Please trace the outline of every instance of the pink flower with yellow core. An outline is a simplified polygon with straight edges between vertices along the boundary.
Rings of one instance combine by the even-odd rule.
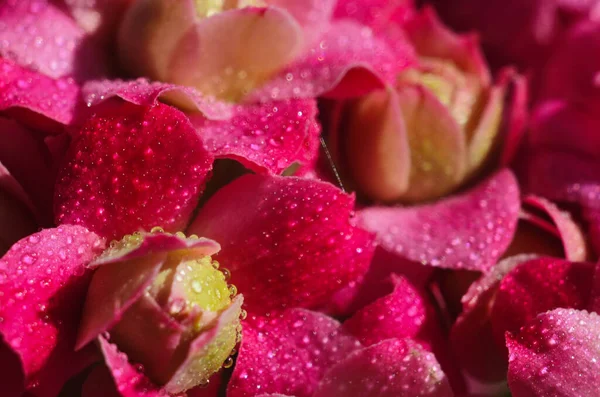
[[[68,379],[104,356],[104,364],[91,373],[83,389],[94,394],[99,378],[105,394],[129,395],[177,395],[208,379],[223,364],[232,365],[228,357],[236,340],[241,298],[230,299],[236,291],[225,282],[228,277],[238,289],[248,291],[246,306],[256,316],[271,316],[289,307],[321,308],[340,287],[364,274],[373,250],[370,234],[354,226],[352,197],[323,182],[268,175],[244,175],[204,199],[201,209],[195,211],[215,160],[186,116],[175,108],[159,103],[141,106],[114,99],[92,108],[90,114],[72,134],[72,140],[60,166],[54,200],[57,229],[48,229],[21,240],[3,258],[0,284],[3,294],[0,332],[3,336],[2,362],[19,373],[7,372],[6,384],[11,396],[25,391],[37,396],[55,396]],[[146,232],[161,224],[166,233]],[[185,238],[178,230],[203,236]],[[103,252],[106,239],[117,241]],[[229,271],[215,269],[217,260]],[[102,334],[109,331],[110,341]]]
[[[427,9],[403,22],[402,27],[404,34],[414,46],[419,60],[417,65],[404,69],[398,73],[396,83],[385,90],[374,91],[358,99],[345,104],[336,116],[341,119],[333,126],[330,138],[351,183],[364,197],[373,201],[415,203],[437,199],[455,191],[482,173],[485,168],[498,163],[506,164],[512,156],[522,121],[513,119],[524,111],[523,82],[509,72],[505,72],[497,83],[493,83],[475,39],[469,36],[458,36],[441,25],[431,10]],[[519,91],[509,92],[512,87]]]

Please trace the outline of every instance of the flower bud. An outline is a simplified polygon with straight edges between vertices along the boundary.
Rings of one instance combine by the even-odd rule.
[[[118,242],[114,242],[91,266],[98,267],[91,282],[86,301],[77,346],[81,347],[102,332],[108,331],[112,342],[134,362],[143,366],[145,374],[155,383],[163,386],[168,393],[179,393],[204,383],[228,361],[240,334],[241,297],[236,297],[235,287],[227,284],[227,271],[219,269],[219,264],[211,259],[211,255],[219,250],[218,244],[210,240],[194,237],[186,238],[181,232],[176,235],[166,234],[156,227],[152,233],[128,235]]]
[[[136,0],[128,10],[121,25],[118,38],[119,56],[122,66],[134,75],[196,88],[205,94],[236,102],[256,87],[262,84],[296,57],[302,47],[302,34],[299,24],[287,13],[275,8],[254,8],[265,4],[260,0]]]
[[[348,140],[346,148],[350,173],[359,191],[372,200],[388,202],[418,202],[436,199],[454,191],[482,170],[493,158],[502,121],[508,80],[493,86],[482,57],[473,38],[458,36],[447,30],[427,9],[404,27],[419,56],[419,64],[399,73],[395,86],[384,90],[374,92],[346,106],[347,116]]]

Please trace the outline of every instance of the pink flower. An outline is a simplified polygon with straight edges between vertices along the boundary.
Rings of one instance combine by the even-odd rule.
[[[435,268],[489,272],[498,261],[511,242],[517,223],[520,206],[519,187],[511,171],[504,169],[516,151],[526,116],[524,80],[515,75],[494,85],[473,37],[456,35],[440,24],[430,9],[416,13],[403,2],[398,6],[367,2],[364,8],[351,6],[364,2],[349,1],[344,10],[355,19],[371,21],[376,32],[387,40],[410,40],[419,58],[419,64],[398,71],[398,81],[386,90],[373,91],[365,96],[334,106],[328,130],[330,146],[344,185],[357,192],[362,208],[358,213],[362,227],[376,234],[378,249],[363,285],[350,286],[339,293],[339,299],[330,309],[337,313],[350,311],[376,289],[376,285],[391,272],[402,274],[418,285],[426,285]]]
[[[186,0],[174,3],[162,0],[138,0],[127,11],[119,31],[118,49],[121,65],[133,75],[146,76],[155,80],[193,87],[204,94],[231,101],[269,100],[294,97],[313,97],[332,90],[337,85],[336,92],[364,90],[370,86],[382,86],[379,81],[364,70],[375,72],[383,79],[390,77],[394,70],[410,61],[410,53],[395,53],[372,35],[368,28],[349,21],[331,22],[334,1],[308,1],[301,4],[284,0],[214,2],[210,1],[196,2]]]
[[[204,240],[188,240],[175,236],[142,234],[145,242],[126,249],[122,245],[140,237],[122,237],[127,233],[146,230],[160,223],[168,233],[183,230],[190,221],[188,231],[220,242],[222,250],[213,257],[231,272],[231,282],[246,294],[246,308],[256,316],[273,315],[289,307],[322,307],[340,286],[355,280],[365,272],[372,253],[371,236],[355,226],[350,216],[354,198],[325,183],[295,178],[263,175],[244,175],[216,192],[191,219],[212,166],[213,155],[204,148],[201,138],[183,113],[165,104],[142,106],[111,100],[92,109],[93,113],[74,134],[59,174],[55,200],[56,221],[62,226],[35,234],[16,244],[3,259],[1,327],[12,368],[20,368],[21,376],[11,378],[11,387],[41,395],[54,395],[68,378],[95,360],[93,345],[75,352],[75,337],[79,331],[78,348],[108,329],[113,337],[110,343],[100,337],[100,348],[114,381],[102,383],[110,389],[114,383],[123,396],[144,389],[150,393],[177,392],[194,385],[183,378],[177,378],[194,360],[180,360],[182,352],[208,346],[210,340],[220,340],[220,319],[230,318],[228,305],[211,309],[202,305],[203,298],[194,294],[194,278],[160,284],[160,269],[167,270],[182,250],[197,251],[202,258],[216,253],[218,244]],[[127,324],[145,319],[146,313],[163,319],[155,324],[169,324],[177,329],[204,321],[215,324],[214,332],[193,334],[201,342],[174,342],[175,334],[164,335],[161,330],[150,340],[136,337]],[[204,352],[204,356],[217,358],[201,361],[206,369],[203,376],[193,382],[206,381],[226,357],[232,346],[228,341],[217,356]],[[145,290],[179,325],[152,308],[151,300],[139,298]],[[98,257],[103,247],[103,238],[125,240]],[[139,374],[124,356],[116,353],[120,348],[127,353],[133,363],[142,364],[146,369]],[[203,258],[190,270],[203,280],[209,278],[203,271]],[[175,313],[177,294],[182,294],[188,304]],[[165,359],[174,354],[170,366],[157,370],[157,360]],[[88,297],[82,321],[79,313],[86,292]],[[170,286],[170,299],[161,301],[166,286]],[[193,308],[195,303],[205,310],[201,318]],[[40,330],[34,333],[22,329],[30,326]],[[145,327],[148,338],[154,322]],[[91,382],[105,375],[94,373]],[[163,348],[148,348],[149,344],[157,344]]]
[[[453,27],[461,31],[476,31],[481,35],[482,43],[493,65],[497,67],[509,64],[515,64],[524,69],[541,67],[552,48],[567,28],[577,21],[591,17],[596,17],[600,8],[597,0],[518,0],[481,2],[476,0],[432,0],[424,2],[434,4],[443,19]]]

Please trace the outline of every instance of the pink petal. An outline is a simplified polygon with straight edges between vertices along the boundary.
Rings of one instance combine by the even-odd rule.
[[[0,261],[0,318],[5,319],[0,324],[0,331],[6,344],[19,355],[26,380],[26,385],[35,394],[41,396],[53,396],[57,394],[64,382],[90,362],[90,351],[74,352],[73,347],[84,296],[90,279],[90,273],[85,271],[85,265],[101,251],[104,245],[98,236],[79,226],[64,225],[57,228],[44,230],[16,243]],[[3,379],[2,384],[11,384],[16,379]]]
[[[0,40],[3,44],[0,48],[0,55],[39,72],[53,78],[69,76],[82,80],[91,77],[105,74],[107,70],[106,61],[98,44],[86,36],[86,32],[57,7],[46,1],[34,0],[7,0],[0,7],[0,19],[4,25],[0,33]]]
[[[584,263],[570,262],[554,258],[540,258],[519,265],[505,276],[496,295],[491,314],[491,318],[494,334],[499,342],[504,340],[505,331],[516,333],[520,328],[533,319],[540,313],[557,308],[567,308],[582,309],[587,307],[590,297],[594,272],[594,265],[590,263]]]
[[[570,309],[557,309],[540,315],[534,319],[515,336],[508,336],[507,343],[510,353],[508,381],[513,397],[585,397],[598,395],[598,386],[600,382],[600,318],[597,314]]]
[[[350,21],[340,21],[332,24],[322,37],[320,42],[308,51],[299,59],[259,89],[250,94],[248,100],[268,101],[284,98],[309,98],[325,94],[337,97],[344,97],[361,95],[375,88],[382,88],[384,81],[393,82],[398,72],[413,62],[412,50],[408,44],[403,45],[403,51],[392,52],[390,48],[376,37],[370,29]]]
[[[411,207],[371,207],[360,211],[360,217],[363,227],[376,234],[378,242],[384,249],[411,260],[436,267],[487,271],[495,264],[502,253],[509,245],[515,231],[520,206],[518,187],[513,174],[504,169],[469,191],[431,204]]]
[[[191,87],[179,86],[174,84],[159,82],[151,82],[146,79],[141,79],[125,81],[121,80],[98,80],[87,82],[82,89],[82,96],[87,106],[91,107],[115,96],[132,103],[143,106],[154,105],[160,99],[173,103],[185,110],[193,112],[200,112],[209,119],[220,120],[231,118],[233,109],[231,105],[203,94]]]
[[[269,319],[258,319],[253,326],[244,328],[243,339],[234,372],[228,386],[227,393],[228,397],[240,397],[255,396],[266,393],[278,393],[300,397],[311,397],[324,374],[330,367],[360,346],[357,340],[342,330],[338,322],[324,315],[304,310],[295,309],[286,311]]]
[[[71,79],[60,79],[56,80],[24,68],[6,59],[0,58],[0,70],[3,76],[0,82],[0,111],[10,110],[17,115],[17,111],[28,110],[23,114],[19,113],[23,122],[36,126],[43,122],[40,118],[63,124],[70,124],[73,119],[75,108],[78,102],[79,88]],[[29,118],[30,112],[34,112],[33,119]]]
[[[126,354],[119,351],[118,348],[103,336],[99,336],[99,341],[101,350],[104,356],[105,362],[111,373],[115,385],[120,396],[125,397],[166,397],[169,395],[157,386],[151,383],[149,379],[145,376],[139,367],[136,367],[129,362]]]
[[[580,228],[572,219],[568,212],[561,211],[558,207],[551,202],[541,197],[535,196],[528,196],[523,199],[523,202],[533,206],[547,213],[554,223],[558,235],[562,241],[566,259],[573,261],[582,261],[586,259],[587,255],[585,238]]]
[[[562,36],[560,41],[555,47],[550,58],[543,70],[540,83],[541,97],[547,99],[559,99],[576,102],[590,103],[592,101],[596,104],[600,98],[597,81],[597,75],[600,65],[596,57],[590,57],[589,54],[594,53],[600,50],[600,41],[597,36],[600,31],[600,23],[587,21],[578,24],[572,29]]]
[[[112,101],[95,112],[76,135],[59,175],[55,196],[55,214],[57,223],[81,224],[110,239],[143,229],[148,230],[155,226],[161,226],[167,231],[177,231],[183,229],[196,205],[212,166],[212,157],[203,147],[202,142],[184,114],[172,107],[161,104],[145,107]]]
[[[309,45],[314,43],[328,27],[336,2],[335,0],[311,0],[299,2],[295,0],[267,0],[268,5],[282,8],[292,15],[295,20],[299,23],[303,31],[303,36],[305,44]]]
[[[36,220],[34,208],[27,195],[23,190],[20,185],[0,162],[0,226],[0,255],[3,255],[17,241],[26,236],[34,233],[38,228],[38,224]]]
[[[444,374],[432,353],[427,352],[418,344],[406,339],[388,339],[378,344],[356,351],[327,372],[314,397],[329,397],[334,396],[357,397],[450,397],[454,395]]]
[[[357,312],[343,324],[344,329],[359,339],[363,345],[369,346],[390,338],[415,338],[426,336],[422,340],[427,343],[427,335],[423,335],[426,323],[434,314],[425,297],[404,278],[395,276],[393,278],[394,289],[392,293],[375,301]]]
[[[402,21],[414,11],[415,4],[413,0],[339,0],[334,14],[336,19],[341,19],[350,18],[370,27],[377,31],[384,30],[390,23],[390,21]]]
[[[535,258],[533,255],[518,255],[500,261],[489,273],[484,275],[470,286],[467,292],[462,298],[463,310],[453,325],[450,332],[450,344],[453,351],[461,368],[474,378],[487,382],[493,382],[505,379],[507,366],[506,359],[506,352],[503,343],[498,344],[494,337],[490,318],[492,305],[501,280],[507,273],[519,264]]]
[[[407,22],[404,27],[411,42],[414,45],[419,56],[433,58],[440,58],[450,61],[462,70],[470,74],[477,76],[482,85],[489,85],[491,81],[491,76],[484,58],[479,46],[478,38],[473,35],[460,35],[455,33],[443,24],[431,7],[426,7],[420,13],[416,15]]]
[[[31,200],[35,203],[38,220],[45,225],[51,224],[52,214],[52,199],[55,175],[52,170],[53,166],[49,150],[45,144],[37,138],[34,132],[22,126],[13,120],[0,117],[0,136],[3,143],[0,147],[0,163],[8,169],[10,173],[20,184]]]
[[[318,155],[320,127],[316,120],[317,110],[316,103],[313,99],[308,100],[288,100],[250,105],[239,105],[234,108],[234,116],[228,120],[209,120],[203,117],[192,119],[208,150],[217,158],[227,158],[239,161],[247,168],[259,173],[267,172],[274,174],[280,174],[294,163],[299,163],[304,165],[313,163]]]
[[[500,128],[504,142],[500,158],[500,166],[505,167],[511,163],[516,155],[525,134],[529,115],[528,110],[529,93],[528,88],[528,82],[526,78],[509,68],[501,71],[500,84],[505,84],[508,88],[508,99],[505,101],[503,115],[503,123]]]
[[[223,188],[204,205],[190,227],[189,232],[219,241],[223,250],[216,256],[220,263],[231,271],[231,280],[245,296],[247,310],[257,315],[289,307],[303,307],[308,308],[322,306],[343,285],[355,280],[365,272],[373,252],[371,237],[368,233],[354,226],[354,220],[350,217],[354,202],[353,197],[326,183],[291,177],[275,177],[259,175],[245,175]]]

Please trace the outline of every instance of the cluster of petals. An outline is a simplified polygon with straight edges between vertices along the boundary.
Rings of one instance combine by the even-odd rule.
[[[600,64],[589,53],[600,48],[600,3],[594,0],[485,1],[335,0],[8,0],[0,2],[0,207],[0,392],[2,396],[244,397],[490,397],[510,392],[513,397],[595,396],[600,382],[600,267],[593,262],[600,252],[600,153],[596,131]],[[190,273],[205,280],[192,286]]]

